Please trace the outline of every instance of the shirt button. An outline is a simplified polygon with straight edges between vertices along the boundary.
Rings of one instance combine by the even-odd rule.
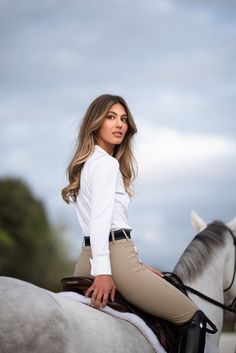
[[[137,255],[138,254],[138,250],[137,247],[134,246],[134,251]]]

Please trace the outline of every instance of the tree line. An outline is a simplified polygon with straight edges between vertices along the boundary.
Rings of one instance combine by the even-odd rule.
[[[60,290],[60,279],[64,276],[70,275],[73,271],[73,265],[68,253],[68,250],[63,241],[62,235],[50,225],[44,206],[41,200],[35,197],[30,189],[23,180],[15,178],[2,178],[0,181],[0,275],[18,278],[50,290],[56,291]]]

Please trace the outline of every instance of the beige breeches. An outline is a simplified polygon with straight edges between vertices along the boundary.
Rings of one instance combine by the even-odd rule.
[[[116,287],[126,299],[144,311],[167,320],[178,325],[187,322],[193,315],[198,308],[193,302],[167,281],[146,268],[140,261],[132,240],[123,239],[115,241],[109,243],[110,253],[110,257],[112,272],[112,277]],[[74,275],[81,276],[90,276],[90,269],[91,246],[83,246],[82,250],[75,268]]]

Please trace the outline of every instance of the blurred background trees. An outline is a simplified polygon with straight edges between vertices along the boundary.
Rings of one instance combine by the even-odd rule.
[[[63,240],[63,237],[60,231],[53,229],[49,223],[43,203],[35,197],[25,182],[19,179],[11,178],[2,178],[0,181],[0,275],[9,276],[24,280],[45,288],[55,291],[60,290],[60,279],[64,276],[72,274],[74,265],[69,256],[69,251]]]

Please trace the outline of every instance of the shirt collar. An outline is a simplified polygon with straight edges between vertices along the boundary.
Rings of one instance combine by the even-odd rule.
[[[95,150],[99,151],[105,154],[108,154],[103,148],[96,144],[95,145]]]

